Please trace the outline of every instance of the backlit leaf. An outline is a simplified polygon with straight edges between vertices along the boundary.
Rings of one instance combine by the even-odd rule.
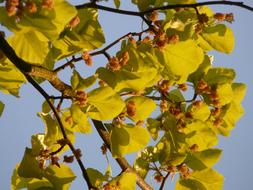
[[[110,135],[111,143],[112,155],[115,157],[120,157],[130,153],[136,152],[141,149],[145,147],[148,143],[150,139],[149,133],[148,132],[144,127],[136,125],[137,126],[129,125],[121,125],[119,126],[113,126]]]

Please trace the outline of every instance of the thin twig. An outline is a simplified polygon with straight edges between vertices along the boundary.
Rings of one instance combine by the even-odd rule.
[[[76,7],[77,9],[88,8],[94,8],[98,9],[115,13],[120,14],[126,15],[137,16],[142,17],[142,16],[157,10],[166,10],[178,8],[192,8],[209,5],[224,5],[235,6],[240,7],[246,9],[250,11],[253,11],[253,7],[248,5],[245,5],[244,2],[226,1],[206,1],[208,2],[204,2],[189,4],[176,4],[158,7],[152,8],[145,11],[140,12],[117,9],[100,5],[99,5],[95,3],[85,3],[81,5],[77,5]]]
[[[159,190],[163,190],[165,183],[170,174],[170,172],[168,172],[163,178],[161,185],[159,189]]]

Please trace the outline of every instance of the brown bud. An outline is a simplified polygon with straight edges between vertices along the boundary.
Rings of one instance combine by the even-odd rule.
[[[117,71],[121,69],[121,66],[118,58],[116,57],[112,57],[109,61],[108,65],[109,69],[111,69],[113,71]]]
[[[234,17],[233,13],[228,13],[230,14],[226,14],[225,19],[227,22],[232,23],[234,21]]]
[[[159,174],[158,174],[154,176],[154,179],[159,183],[161,183],[163,179],[163,176]]]
[[[182,177],[186,179],[189,175],[190,173],[190,171],[187,165],[186,164],[182,164],[182,165],[178,167],[178,169]]]
[[[98,80],[100,81],[98,83],[100,87],[102,87],[106,86],[106,82],[102,80]]]
[[[208,85],[204,79],[202,79],[198,81],[197,85],[197,89],[198,91],[202,91],[208,87]]]
[[[159,86],[159,90],[162,94],[167,93],[170,87],[169,81],[167,80],[163,80]]]
[[[196,144],[194,144],[189,148],[191,152],[197,152],[199,148],[200,147]]]
[[[218,117],[221,113],[221,108],[217,107],[213,110],[211,111],[213,112],[211,112],[214,117]]]
[[[43,0],[42,3],[42,8],[48,9],[52,9],[54,6],[54,0]]]
[[[51,161],[52,165],[55,165],[60,168],[60,164],[57,162],[60,160],[59,157],[55,156],[51,156]]]
[[[82,53],[82,59],[85,61],[86,65],[91,66],[92,66],[93,61],[91,55],[90,56],[89,52],[85,51]]]
[[[224,123],[223,119],[221,118],[216,118],[214,122],[213,123],[214,126],[218,128],[219,127]]]
[[[168,43],[173,44],[175,44],[179,42],[180,40],[179,36],[176,34],[173,35],[168,37]]]
[[[28,11],[30,13],[36,13],[37,11],[37,5],[33,2],[27,2],[25,7]]]
[[[126,106],[127,110],[127,114],[131,117],[135,116],[136,112],[136,107],[135,102],[130,100],[131,101],[128,101]]]
[[[69,23],[69,26],[72,28],[76,27],[80,22],[80,20],[79,16],[74,17]]]
[[[203,105],[203,101],[199,100],[197,100],[193,102],[192,105],[197,108],[201,108],[199,107]]]
[[[136,44],[136,40],[131,36],[129,38],[129,42],[132,44]]]
[[[127,64],[129,60],[129,53],[126,51],[121,55],[120,60],[120,65],[123,66]]]
[[[209,17],[204,13],[203,13],[199,15],[198,14],[198,19],[200,23],[200,24],[204,24],[208,22],[209,21]]]
[[[157,11],[153,11],[150,16],[151,17],[149,17],[152,22],[154,22],[158,20],[159,15]]]
[[[199,24],[196,24],[195,27],[195,32],[196,34],[200,34],[203,30],[203,25]]]
[[[213,17],[218,21],[221,22],[225,20],[226,16],[224,13],[216,13],[216,15],[215,13]]]
[[[187,84],[183,83],[185,84],[180,84],[179,83],[178,88],[183,91],[187,91],[188,89],[188,88]]]
[[[80,149],[76,149],[74,153],[74,154],[77,158],[81,158],[82,156],[81,150]]]
[[[166,100],[162,100],[160,103],[160,109],[162,113],[168,110],[168,105]]]
[[[101,147],[102,154],[105,155],[107,152],[107,147],[104,143]]]
[[[64,160],[63,161],[67,163],[72,163],[74,160],[74,156],[72,155],[73,156],[69,156],[65,155],[64,158]]]

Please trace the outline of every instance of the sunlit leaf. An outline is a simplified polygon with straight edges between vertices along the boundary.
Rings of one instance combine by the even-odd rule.
[[[125,106],[125,104],[121,97],[114,92],[114,90],[109,87],[101,87],[96,89],[95,89],[88,93],[88,103],[93,106],[88,110],[88,114],[92,119],[101,120],[108,120],[112,119],[121,113],[121,112]]]
[[[136,125],[137,126],[129,125],[121,125],[119,126],[113,126],[112,129],[110,136],[111,142],[112,155],[115,157],[120,157],[125,155],[126,154],[136,152],[141,149],[145,147],[148,143],[150,139],[150,137],[148,132],[144,127]]]

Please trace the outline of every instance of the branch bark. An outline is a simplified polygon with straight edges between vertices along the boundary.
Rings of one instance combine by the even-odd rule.
[[[143,178],[139,176],[139,175],[132,167],[127,161],[125,158],[120,157],[115,159],[123,171],[126,171],[131,172],[136,174],[137,178],[137,183],[139,187],[143,190],[153,190],[153,188],[143,180]],[[110,144],[110,139],[109,134],[101,121],[93,120],[92,120],[94,125],[100,136],[103,140],[108,149],[111,151]]]

